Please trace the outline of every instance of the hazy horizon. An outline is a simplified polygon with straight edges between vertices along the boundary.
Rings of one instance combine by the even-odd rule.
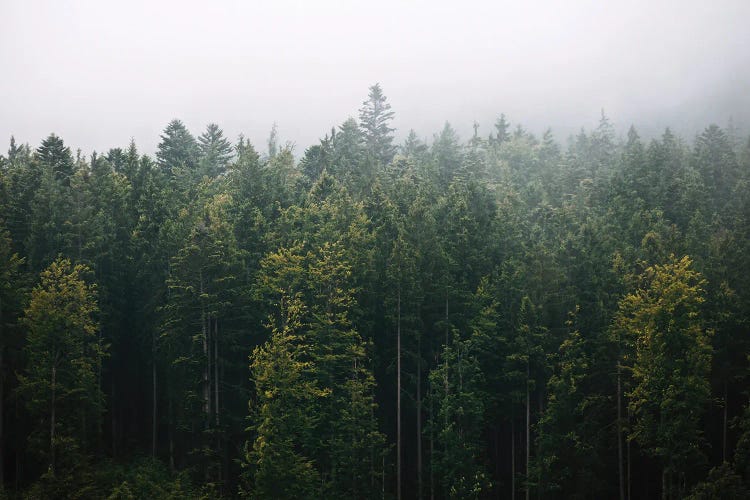
[[[522,5],[508,2],[383,2],[373,3],[285,1],[253,5],[237,2],[132,2],[114,5],[91,1],[59,2],[0,3],[4,27],[0,35],[0,64],[6,76],[0,80],[0,151],[11,137],[35,147],[52,131],[86,153],[126,146],[132,136],[142,152],[154,153],[162,130],[171,119],[179,117],[196,136],[211,122],[217,122],[232,141],[242,132],[261,150],[275,121],[282,141],[295,142],[297,155],[358,110],[370,85],[379,81],[392,107],[399,141],[412,127],[422,138],[429,138],[448,121],[466,138],[476,120],[485,136],[501,113],[536,134],[551,126],[559,142],[582,127],[595,128],[603,108],[622,136],[633,123],[644,136],[655,135],[668,125],[686,138],[711,122],[725,127],[730,117],[746,136],[750,122],[750,32],[743,25],[750,16],[750,1],[681,2],[678,10],[669,2],[526,2]]]

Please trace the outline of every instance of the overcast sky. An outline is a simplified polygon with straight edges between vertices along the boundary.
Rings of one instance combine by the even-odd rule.
[[[731,115],[746,134],[750,128],[750,0],[586,0],[401,1],[377,0],[366,2],[324,0],[203,1],[68,1],[0,0],[0,151],[11,135],[35,147],[52,131],[63,137],[67,144],[88,153],[126,145],[132,136],[142,151],[152,153],[168,120],[180,117],[197,136],[209,122],[217,122],[233,140],[241,131],[262,149],[273,122],[277,122],[281,138],[297,143],[297,154],[351,115],[355,117],[370,85],[379,81],[392,105],[400,139],[411,127],[427,139],[448,120],[466,138],[475,119],[485,135],[501,112],[536,133],[551,125],[561,143],[574,129],[595,127],[602,107],[622,135],[633,122],[647,135],[669,125],[686,134],[712,121],[724,126]]]

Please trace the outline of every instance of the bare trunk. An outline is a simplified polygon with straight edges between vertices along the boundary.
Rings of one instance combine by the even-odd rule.
[[[445,321],[446,325],[445,328],[445,346],[447,347],[449,344],[449,300],[448,291],[446,288],[445,314]]]
[[[16,445],[15,460],[14,490],[19,491],[19,481],[21,477],[21,453],[22,455],[21,447],[17,446]],[[15,398],[14,405],[14,417],[17,422],[20,414],[19,407],[19,398]]]
[[[156,358],[156,335],[155,330],[152,330],[152,451],[152,458],[155,458],[156,452],[157,430],[157,381]]]
[[[112,400],[110,405],[111,421],[112,442],[111,444],[112,448],[112,452],[113,458],[116,457],[117,451],[117,437],[116,414],[116,404],[117,400],[115,390],[115,386],[114,375],[111,382],[111,398]]]
[[[543,388],[540,388],[537,393],[538,403],[538,412],[537,421],[543,417],[544,411],[544,395]],[[538,486],[542,484],[541,468],[537,468],[536,483],[537,487],[536,490],[536,498],[539,500],[541,499],[541,488]],[[536,453],[539,458],[541,455],[541,443],[537,442],[536,445]]]
[[[102,373],[103,369],[103,365],[101,356],[97,356],[98,386],[98,391],[96,397],[97,402],[99,406],[97,413],[95,414],[96,418],[97,445],[103,447],[103,429],[104,423],[101,417],[101,413],[104,409],[103,393],[102,389],[103,379]],[[100,354],[103,350],[103,340],[101,328],[98,331],[98,353]],[[112,386],[112,400],[111,404],[112,408],[113,421],[114,423],[114,406],[116,401],[114,393],[115,382],[114,381],[114,375],[113,373]]]
[[[218,428],[220,422],[219,411],[219,381],[218,358],[218,319],[214,317],[214,333],[213,337],[214,347],[213,351],[214,363],[214,413],[215,419],[214,419],[216,427]],[[221,436],[218,431],[216,434],[216,451],[219,452],[221,448],[221,441],[220,443]],[[222,471],[219,467],[218,472],[219,489],[223,488],[223,485],[221,481]]]
[[[530,369],[529,362],[527,359],[527,370],[526,393],[526,477],[525,496],[526,500],[530,500],[530,489],[529,485],[530,469]]]
[[[175,471],[174,448],[174,424],[173,405],[172,398],[173,397],[169,396],[169,406],[168,410],[169,428],[168,432],[169,436],[169,461],[170,469],[173,473]]]
[[[631,444],[629,438],[626,443],[627,461],[627,478],[626,482],[627,486],[627,499],[629,500],[632,498],[631,495]],[[630,410],[628,407],[627,417],[628,415],[628,426],[630,422]]]
[[[222,435],[222,442],[223,446],[222,450],[223,454],[223,471],[225,471],[225,477],[227,476],[229,469],[229,446],[227,442],[226,435]],[[222,363],[220,370],[220,375],[221,379],[225,379],[225,364]]]
[[[376,451],[375,447],[371,446],[370,449],[370,483],[371,491],[374,492],[375,490],[375,480],[376,476],[375,471],[375,464],[376,456],[375,451]],[[371,421],[375,421],[375,416],[374,409],[373,405],[370,405],[370,415]],[[370,397],[372,401],[375,398],[374,391],[370,391]]]
[[[353,498],[358,498],[358,483],[357,478],[356,471],[352,468],[350,477],[353,495],[352,494]],[[355,357],[352,364],[352,372],[351,377],[352,381],[356,381],[358,379],[357,374],[357,358]],[[352,432],[350,434],[352,450],[354,450],[356,445],[356,432]],[[354,405],[353,400],[351,406],[352,410],[352,414],[354,414]]]
[[[419,500],[423,499],[422,454],[422,426],[421,403],[422,405],[421,396],[421,335],[418,336],[417,357],[417,369],[416,392],[416,423],[417,459],[417,474],[418,496]]]
[[[727,462],[727,433],[728,411],[728,394],[727,383],[725,380],[724,387],[724,397],[723,420],[722,447],[722,456],[723,462]]]
[[[205,305],[201,297],[201,317],[202,339],[202,343],[204,358],[206,360],[206,364],[203,369],[203,411],[205,415],[205,421],[204,425],[206,429],[208,429],[210,418],[210,393],[209,395],[210,387],[208,378],[210,371],[210,360],[208,350],[208,334],[206,326],[207,321],[205,309]],[[199,277],[200,295],[202,297],[204,293],[204,289],[202,272],[201,270]]]
[[[215,423],[218,428],[220,423],[219,408],[219,380],[218,357],[218,320],[216,317],[214,320],[214,403]]]
[[[381,496],[382,500],[385,500],[385,455],[381,455]]]
[[[397,304],[397,462],[397,499],[401,500],[402,491],[401,486],[401,291],[399,286]]]
[[[621,369],[618,358],[617,373],[617,434],[618,456],[619,493],[620,500],[625,500],[624,474],[623,461],[622,436],[622,404],[621,381]]]
[[[449,308],[448,291],[446,287],[445,317],[445,343],[444,347],[447,348],[449,344]],[[449,385],[448,360],[446,355],[445,361],[444,372],[444,396],[447,404],[447,402],[449,395]],[[445,412],[445,418],[444,422],[445,428],[448,428],[448,412]]]
[[[515,428],[514,419],[512,416],[511,421],[511,500],[515,500],[516,492],[515,480],[516,472],[515,455],[516,457],[515,442]]]
[[[494,475],[496,479],[499,479],[500,473],[500,468],[499,445],[499,431],[497,427],[493,429],[494,452],[493,456],[494,458]]]
[[[55,358],[55,362],[52,367],[51,382],[51,392],[50,425],[50,448],[49,452],[50,456],[49,459],[50,463],[49,466],[52,473],[54,476],[55,468],[55,448],[54,444],[55,440],[55,430],[56,408],[56,355]]]
[[[434,436],[433,432],[434,422],[434,411],[433,409],[434,393],[430,385],[429,412],[431,425],[430,426],[430,499],[434,500],[435,496],[434,473]]]

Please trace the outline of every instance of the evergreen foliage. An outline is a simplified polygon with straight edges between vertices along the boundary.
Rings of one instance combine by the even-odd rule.
[[[750,479],[749,341],[750,309],[750,143],[713,124],[688,142],[667,129],[657,137],[617,128],[604,113],[592,130],[583,129],[562,146],[549,129],[539,136],[501,115],[488,133],[478,123],[467,141],[448,123],[426,142],[413,130],[397,145],[391,107],[379,85],[373,85],[356,118],[347,118],[297,158],[291,144],[280,144],[275,125],[260,154],[244,136],[231,145],[217,125],[209,124],[197,140],[179,119],[167,124],[154,158],[139,151],[134,141],[102,154],[76,155],[53,133],[35,149],[12,140],[6,156],[0,156],[0,498],[576,498],[747,498]]]

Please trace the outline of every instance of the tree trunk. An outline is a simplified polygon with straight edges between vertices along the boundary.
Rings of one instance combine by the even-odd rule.
[[[399,286],[397,300],[397,461],[397,499],[401,500],[402,496],[401,471],[401,385],[401,291]]]
[[[15,464],[14,485],[14,489],[19,492],[19,483],[22,475],[21,468],[22,459],[21,458],[22,450],[20,446],[18,446],[18,439],[17,437],[14,438],[15,456]],[[19,398],[15,398],[14,405],[14,418],[16,422],[19,421],[20,415],[20,403]]]
[[[213,337],[214,345],[213,353],[214,359],[214,406],[215,424],[217,428],[216,437],[217,454],[221,449],[221,435],[218,431],[218,427],[220,422],[219,411],[219,381],[218,358],[218,319],[214,317],[214,333]],[[217,481],[219,482],[220,493],[223,486],[223,484],[221,480],[223,472],[219,466]]]
[[[499,431],[497,427],[494,427],[493,432],[493,439],[494,451],[493,455],[494,461],[494,477],[499,481],[500,473],[500,468],[499,445]]]
[[[622,436],[622,404],[621,381],[621,369],[618,358],[617,371],[617,434],[618,456],[619,493],[620,500],[625,500],[624,474],[623,461]]]
[[[156,334],[154,329],[152,329],[152,451],[152,458],[155,458],[156,452],[157,430],[157,371],[156,366],[157,362],[156,357]]]
[[[103,365],[101,356],[97,356],[97,390],[96,400],[98,404],[98,409],[95,414],[96,424],[96,430],[97,434],[96,438],[97,446],[103,447],[103,431],[104,423],[102,417],[102,413],[105,408],[103,397],[102,385],[103,383]],[[111,411],[114,425],[115,412],[114,411],[116,399],[114,393],[115,381],[113,372],[112,377],[112,409]],[[103,352],[103,340],[101,328],[99,328],[97,333],[98,337],[97,341],[99,353]],[[115,435],[113,430],[113,440]],[[113,450],[113,458],[114,456],[114,448]]]
[[[447,347],[449,344],[449,300],[448,291],[446,287],[445,315],[445,324],[446,322],[445,331],[445,346]]]
[[[385,500],[385,457],[384,453],[381,457],[381,496],[382,500]]]
[[[206,429],[208,429],[210,420],[210,396],[209,392],[210,390],[209,379],[208,379],[210,371],[210,360],[208,350],[208,334],[206,326],[207,322],[204,300],[202,299],[204,293],[203,276],[201,271],[199,275],[199,289],[201,297],[201,320],[203,352],[206,363],[203,369],[203,409],[205,416],[205,421],[204,425]]]
[[[525,496],[526,500],[530,500],[530,489],[529,485],[530,469],[530,369],[529,362],[527,359],[527,370],[526,393],[526,477]]]
[[[444,347],[447,348],[449,344],[449,308],[448,291],[446,287],[445,317],[445,342]],[[445,359],[444,374],[444,391],[445,403],[446,405],[448,400],[449,394],[449,377],[448,368],[449,370],[447,355]],[[445,412],[444,424],[444,428],[448,429],[448,412]],[[443,451],[445,451],[447,455],[447,449]]]
[[[422,456],[422,426],[421,403],[422,405],[421,396],[421,335],[418,335],[417,358],[416,400],[416,423],[417,459],[417,471],[418,499],[421,500],[423,497]]]
[[[626,443],[627,461],[627,482],[626,480],[627,488],[627,499],[629,500],[632,498],[631,495],[631,443],[629,438]],[[630,410],[628,407],[627,415],[628,421],[628,426],[630,423]]]
[[[55,361],[52,367],[51,382],[51,392],[50,425],[50,452],[49,463],[50,470],[54,477],[55,469],[55,448],[54,444],[55,438],[56,402],[56,365],[57,355],[55,355]]]
[[[538,391],[538,411],[537,422],[543,417],[544,411],[544,393],[542,387]],[[538,486],[542,484],[541,467],[537,468],[536,482],[537,486],[536,496],[538,500],[542,499],[541,498],[542,489]],[[541,457],[541,443],[537,442],[536,445],[536,453],[538,457]]]
[[[222,434],[221,440],[222,438],[223,466],[223,470],[226,478],[230,469],[229,464],[230,457],[229,456],[229,446],[226,434]],[[225,380],[225,365],[223,362],[220,368],[220,377]]]
[[[724,387],[724,397],[723,420],[722,447],[722,461],[727,463],[727,434],[728,412],[728,394],[727,383],[725,380]]]
[[[430,423],[431,421],[430,430],[430,499],[434,500],[435,496],[434,473],[434,436],[433,432],[434,422],[434,393],[431,385],[430,388],[429,407]]]
[[[219,408],[219,383],[218,352],[218,320],[216,317],[214,320],[214,403],[215,423],[218,428],[220,423]]]
[[[110,405],[111,421],[112,442],[111,444],[112,450],[112,454],[113,458],[116,457],[117,451],[117,437],[116,414],[116,404],[117,400],[116,398],[115,387],[114,374],[112,375],[111,388],[112,400]]]
[[[173,406],[172,397],[170,394],[169,398],[168,417],[169,423],[168,427],[169,441],[169,459],[170,471],[175,472],[174,448],[174,421]]]
[[[516,454],[515,445],[515,430],[514,417],[511,417],[511,500],[515,500],[516,494],[515,478],[516,470],[515,458]]]

